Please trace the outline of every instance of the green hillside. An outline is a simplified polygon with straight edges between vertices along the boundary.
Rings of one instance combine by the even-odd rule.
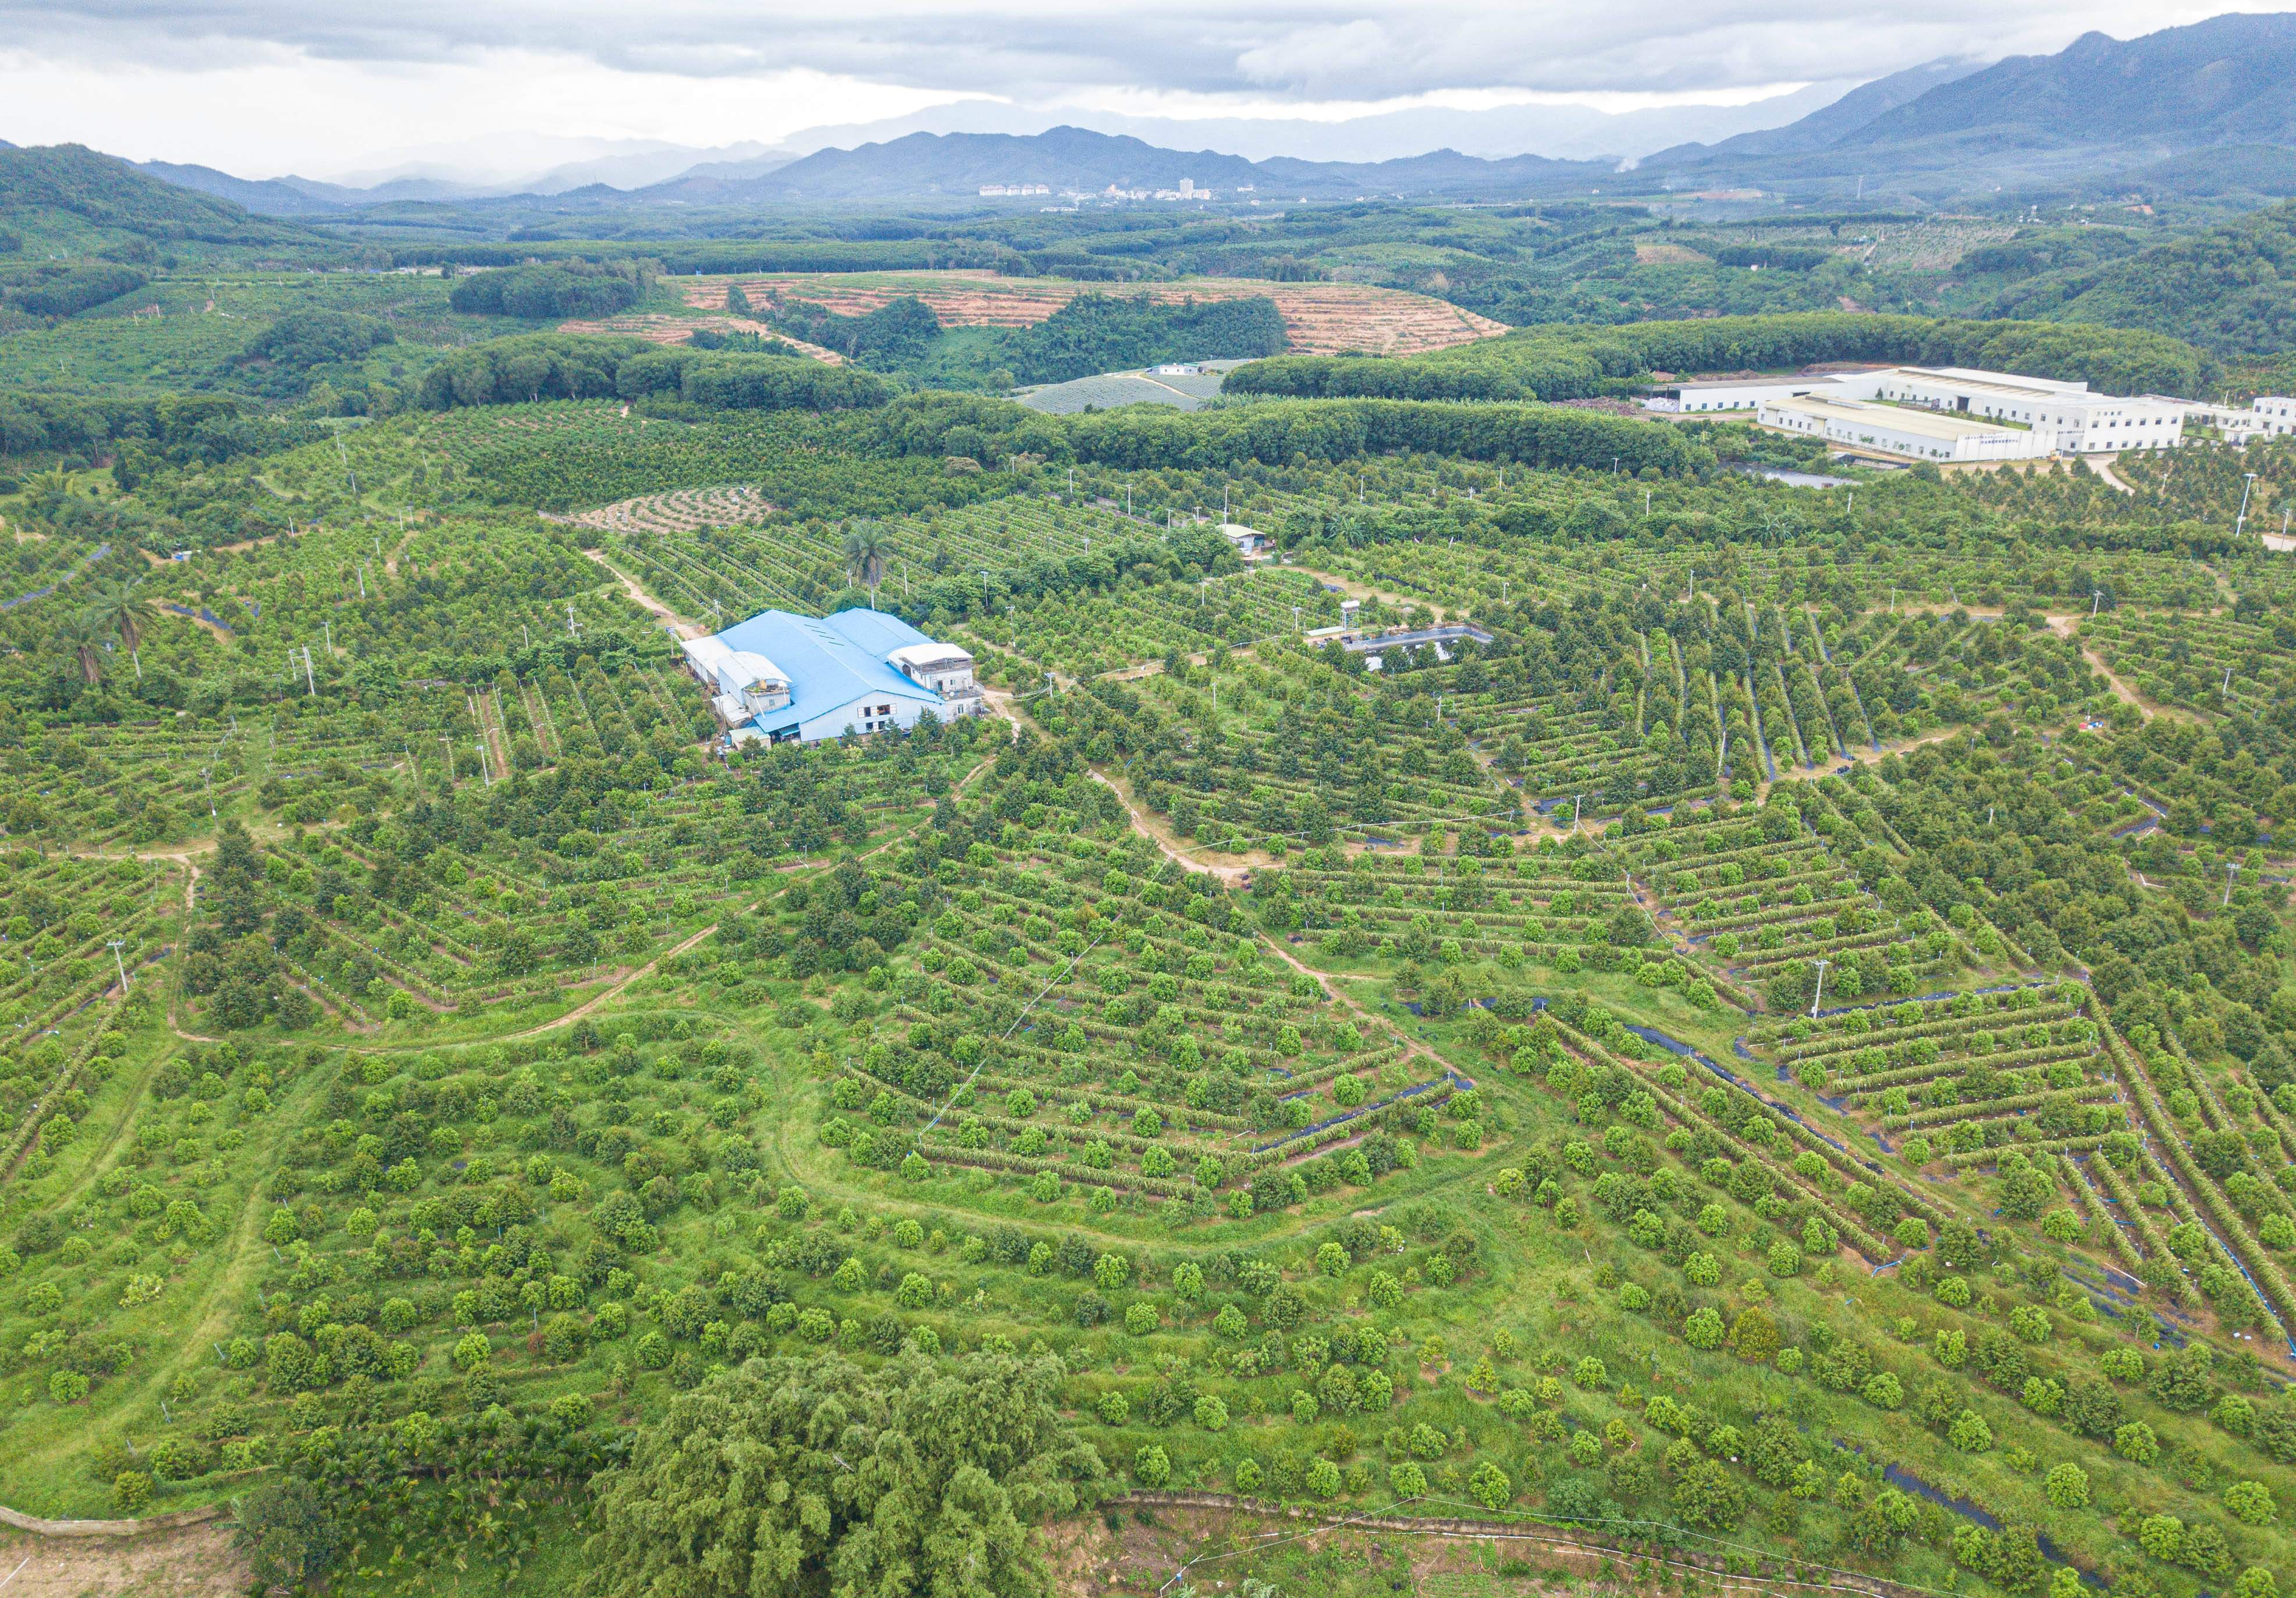
[[[2001,290],[1988,309],[1999,316],[2150,330],[2228,356],[2280,354],[2296,348],[2296,201],[2121,259],[2044,273]]]
[[[131,266],[149,264],[168,254],[186,261],[249,261],[263,251],[298,263],[350,262],[356,252],[340,242],[296,225],[256,217],[230,201],[160,182],[113,158],[75,144],[0,149],[0,242],[12,236],[19,254],[44,260],[51,255],[110,255]],[[11,266],[7,256],[0,254],[0,271]]]

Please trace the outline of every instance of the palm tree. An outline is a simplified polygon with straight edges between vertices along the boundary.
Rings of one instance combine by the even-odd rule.
[[[113,578],[98,585],[88,614],[103,631],[116,634],[129,651],[140,681],[140,654],[141,621],[144,602],[136,594],[140,578]]]
[[[884,525],[873,520],[860,520],[850,523],[840,547],[849,579],[856,586],[865,586],[871,591],[871,608],[875,609],[877,588],[893,546]]]
[[[85,684],[92,687],[101,682],[102,671],[101,651],[111,632],[92,611],[84,610],[70,613],[58,627],[58,640],[74,650]]]

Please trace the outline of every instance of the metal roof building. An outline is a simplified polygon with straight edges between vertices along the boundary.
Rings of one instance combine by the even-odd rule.
[[[944,719],[984,712],[986,706],[973,676],[973,658],[955,645],[937,643],[895,616],[867,610],[850,610],[819,619],[775,611],[764,611],[710,635],[682,643],[690,668],[711,692],[713,709],[727,725],[729,742],[811,742],[910,726],[927,710]]]

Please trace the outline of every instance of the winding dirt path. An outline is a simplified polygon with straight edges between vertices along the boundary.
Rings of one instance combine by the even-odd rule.
[[[1114,793],[1123,806],[1135,831],[1155,845],[1162,856],[1188,872],[1209,875],[1231,885],[1241,883],[1250,876],[1250,866],[1218,866],[1192,859],[1157,831],[1136,808],[1125,787],[1095,768],[1087,767],[1087,775]]]
[[[628,597],[644,610],[668,623],[681,640],[706,635],[709,629],[679,615],[665,604],[649,594],[636,579],[611,563],[600,550],[585,551],[587,557],[603,567],[621,583]]]
[[[2156,711],[2145,703],[2134,689],[2117,676],[2084,642],[2079,647],[2082,656],[2096,672],[2104,677],[2115,696],[2136,708],[2144,721],[2155,718]],[[2075,615],[2050,616],[2046,619],[2050,631],[2057,636],[2070,639],[2074,638],[2079,623],[2084,618]]]

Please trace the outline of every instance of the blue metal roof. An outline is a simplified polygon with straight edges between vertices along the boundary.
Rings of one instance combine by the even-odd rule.
[[[906,644],[931,642],[927,636],[896,617],[867,610],[849,610],[824,618],[808,618],[769,609],[716,635],[729,649],[765,655],[791,676],[791,704],[755,718],[760,728],[782,728],[804,723],[873,693],[939,703],[941,696],[918,684],[886,662],[882,656]]]

